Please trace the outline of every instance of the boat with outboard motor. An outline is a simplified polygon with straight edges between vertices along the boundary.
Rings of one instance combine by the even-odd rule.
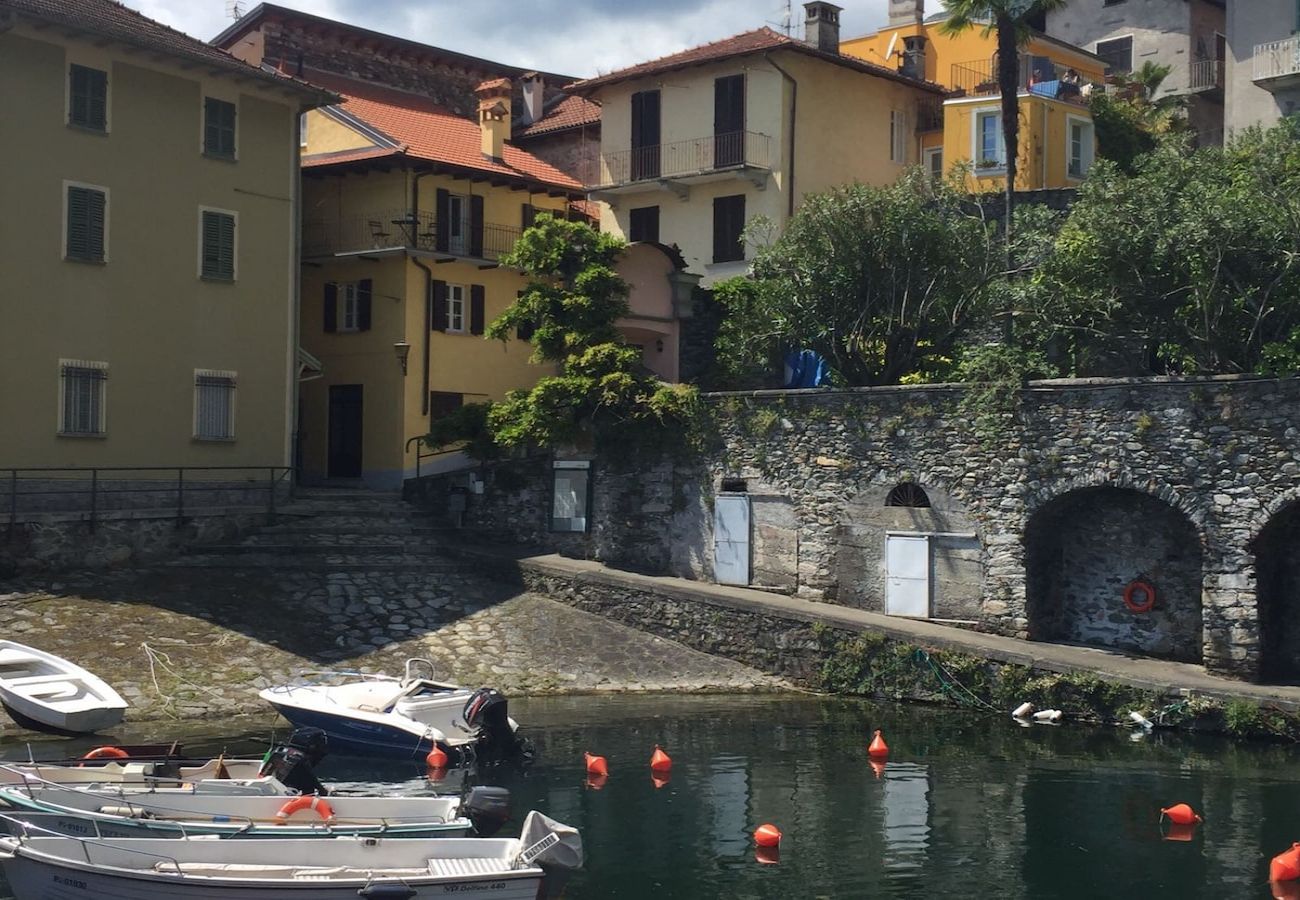
[[[475,690],[436,681],[416,674],[421,665],[433,673],[434,665],[426,659],[408,658],[403,677],[362,673],[307,673],[314,681],[267,688],[258,694],[294,725],[318,727],[328,735],[331,746],[360,753],[423,759],[436,747],[446,754],[449,767],[531,759],[532,745],[517,734],[518,725],[508,715],[508,700],[495,689],[485,687]]]
[[[377,838],[334,838],[318,840],[271,839],[236,843],[189,838],[174,841],[102,837],[86,838],[50,835],[35,826],[10,819],[14,835],[0,836],[0,864],[16,900],[46,900],[69,897],[112,897],[124,900],[345,900],[351,898],[418,900],[454,895],[461,900],[533,900],[541,894],[548,869],[573,869],[582,866],[582,844],[578,831],[533,811],[525,820],[521,837],[424,840]]]

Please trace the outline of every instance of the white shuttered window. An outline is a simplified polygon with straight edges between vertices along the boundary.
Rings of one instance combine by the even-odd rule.
[[[195,370],[195,404],[194,437],[200,440],[234,440],[236,373],[225,371]]]
[[[106,363],[75,360],[60,360],[60,420],[59,433],[67,435],[98,435],[105,433],[105,398],[108,367]]]

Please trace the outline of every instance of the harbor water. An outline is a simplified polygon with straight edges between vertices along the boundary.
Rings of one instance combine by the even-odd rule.
[[[536,763],[525,772],[498,771],[479,780],[511,788],[516,830],[526,810],[536,808],[582,830],[588,862],[563,888],[567,898],[1028,898],[1268,898],[1268,859],[1300,839],[1300,771],[1293,746],[1239,743],[1219,738],[1071,724],[1019,726],[1007,716],[813,697],[704,697],[611,695],[512,702],[512,712],[539,747]],[[364,760],[335,754],[320,767],[322,779],[390,792],[433,793],[420,762]],[[271,730],[222,735],[215,727],[185,736],[186,751],[261,754]],[[1159,810],[1180,802],[1190,803],[1206,820],[1190,834],[1171,833]],[[784,832],[777,861],[757,861],[752,831],[768,821]],[[583,764],[584,750],[606,756],[610,773],[603,785],[589,785]],[[656,784],[648,764],[657,743],[673,758],[671,777]],[[875,729],[882,729],[890,750],[887,762],[873,767],[865,751]],[[0,753],[15,760],[29,751],[12,739],[0,739]],[[57,756],[69,748],[56,741],[32,745],[36,756]],[[0,879],[0,899],[11,896]]]

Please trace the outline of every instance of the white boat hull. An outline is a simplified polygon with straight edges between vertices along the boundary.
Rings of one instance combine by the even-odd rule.
[[[0,640],[0,701],[20,724],[72,733],[95,733],[120,723],[128,706],[121,696],[104,681],[83,668],[52,654],[14,642]]]

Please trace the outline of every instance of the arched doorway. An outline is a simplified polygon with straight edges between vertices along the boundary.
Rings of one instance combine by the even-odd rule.
[[[1030,639],[1075,643],[1130,651],[1188,662],[1200,662],[1202,657],[1202,551],[1198,531],[1186,515],[1167,503],[1139,491],[1110,487],[1098,487],[1073,491],[1052,500],[1030,518],[1025,535]],[[1125,604],[1125,588],[1138,579],[1145,579],[1157,589],[1153,609],[1138,613]],[[1131,598],[1141,607],[1142,596],[1135,593]]]
[[[1255,540],[1256,593],[1261,654],[1260,663],[1260,678],[1268,682],[1293,684],[1300,683],[1300,501],[1285,507],[1273,517]]]

